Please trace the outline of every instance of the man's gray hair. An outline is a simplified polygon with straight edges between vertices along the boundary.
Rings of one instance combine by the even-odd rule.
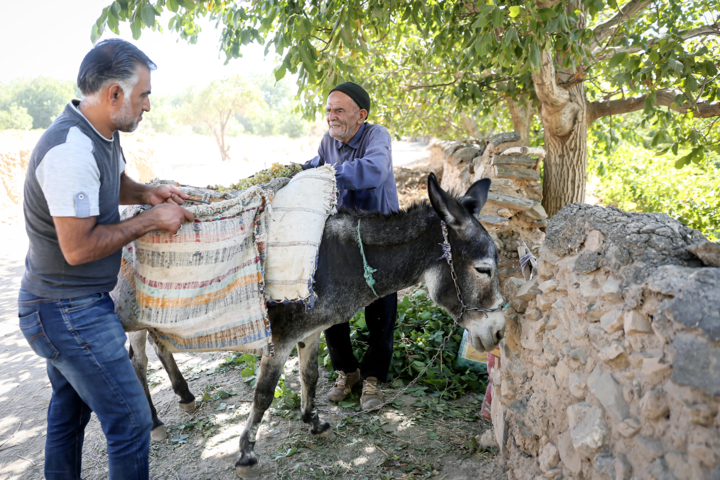
[[[156,65],[142,51],[132,44],[124,40],[118,39],[108,39],[99,43],[86,55],[81,64],[77,80],[77,84],[85,99],[93,103],[97,100],[96,96],[108,83],[118,83],[123,91],[127,98],[138,80],[137,66],[144,66],[151,70],[156,69]]]

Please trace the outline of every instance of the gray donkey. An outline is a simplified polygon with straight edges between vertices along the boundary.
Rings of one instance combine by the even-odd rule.
[[[490,179],[483,179],[473,184],[462,198],[454,198],[441,188],[434,174],[429,174],[428,185],[430,204],[424,202],[389,217],[358,212],[341,212],[327,220],[320,248],[314,288],[319,298],[312,310],[296,305],[277,305],[269,308],[275,356],[263,356],[254,394],[251,412],[240,438],[240,456],[235,465],[239,478],[252,478],[258,475],[257,456],[253,451],[259,426],[274,397],[274,391],[288,357],[294,346],[298,347],[302,389],[301,412],[303,422],[309,424],[311,434],[332,436],[331,425],[319,417],[315,404],[316,386],[318,378],[318,349],[320,333],[332,325],[344,322],[376,298],[363,277],[363,261],[358,246],[357,229],[360,220],[362,241],[368,264],[378,271],[374,273],[376,293],[381,297],[424,281],[433,301],[444,308],[468,332],[471,345],[481,351],[491,351],[504,336],[505,322],[501,308],[503,301],[498,285],[498,255],[493,241],[476,218],[485,203],[490,186]],[[155,433],[164,433],[164,428],[152,404],[146,379],[147,359],[145,353],[146,331],[131,333],[130,355],[151,406]],[[194,411],[194,398],[171,355],[158,352],[184,410]],[[447,256],[452,259],[457,278],[455,282]],[[445,224],[447,228],[447,243],[444,236]]]

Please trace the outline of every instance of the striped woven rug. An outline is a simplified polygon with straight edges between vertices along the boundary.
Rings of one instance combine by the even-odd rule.
[[[233,198],[210,204],[187,207],[196,217],[195,224],[184,224],[177,236],[156,231],[149,233],[125,247],[122,254],[122,264],[117,286],[112,293],[118,315],[127,331],[147,329],[163,351],[176,352],[229,350],[272,355],[273,349],[270,324],[264,295],[263,272],[266,243],[273,194],[288,181],[278,179],[265,188],[251,187]],[[135,207],[124,212],[125,217],[140,214],[142,207]]]

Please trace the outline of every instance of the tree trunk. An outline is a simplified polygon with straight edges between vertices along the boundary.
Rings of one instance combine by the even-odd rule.
[[[521,146],[529,146],[530,130],[533,117],[535,112],[531,105],[522,105],[507,97],[506,101],[512,120],[514,130],[520,134],[520,138]]]
[[[587,158],[587,139],[588,129],[586,119],[587,108],[583,83],[570,87],[569,91],[574,112],[572,117],[566,119],[562,118],[563,112],[554,111],[549,108],[542,108],[541,112],[545,133],[545,143],[546,155],[544,161],[543,192],[542,204],[549,216],[553,215],[569,203],[584,202],[585,198]],[[564,128],[565,122],[571,122],[570,129]]]
[[[583,202],[585,197],[587,154],[587,137],[588,125],[587,118],[588,106],[583,82],[576,83],[568,88],[558,85],[551,52],[542,51],[542,65],[538,73],[533,73],[533,80],[537,96],[541,103],[539,108],[544,128],[546,156],[544,161],[543,198],[542,204],[549,216],[553,215],[566,205],[575,202]],[[570,83],[562,75],[561,78],[565,84]]]

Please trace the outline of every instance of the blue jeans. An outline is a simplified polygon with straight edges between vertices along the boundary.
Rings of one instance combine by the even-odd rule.
[[[21,289],[18,300],[20,329],[36,354],[46,359],[48,376],[52,386],[52,397],[48,408],[44,471],[46,480],[79,480],[81,472],[81,459],[85,428],[90,419],[91,412],[95,412],[106,437],[109,462],[109,478],[113,480],[144,480],[149,478],[149,447],[152,424],[149,406],[141,385],[137,378],[125,347],[126,335],[114,310],[114,303],[107,292],[74,299],[43,299]]]

